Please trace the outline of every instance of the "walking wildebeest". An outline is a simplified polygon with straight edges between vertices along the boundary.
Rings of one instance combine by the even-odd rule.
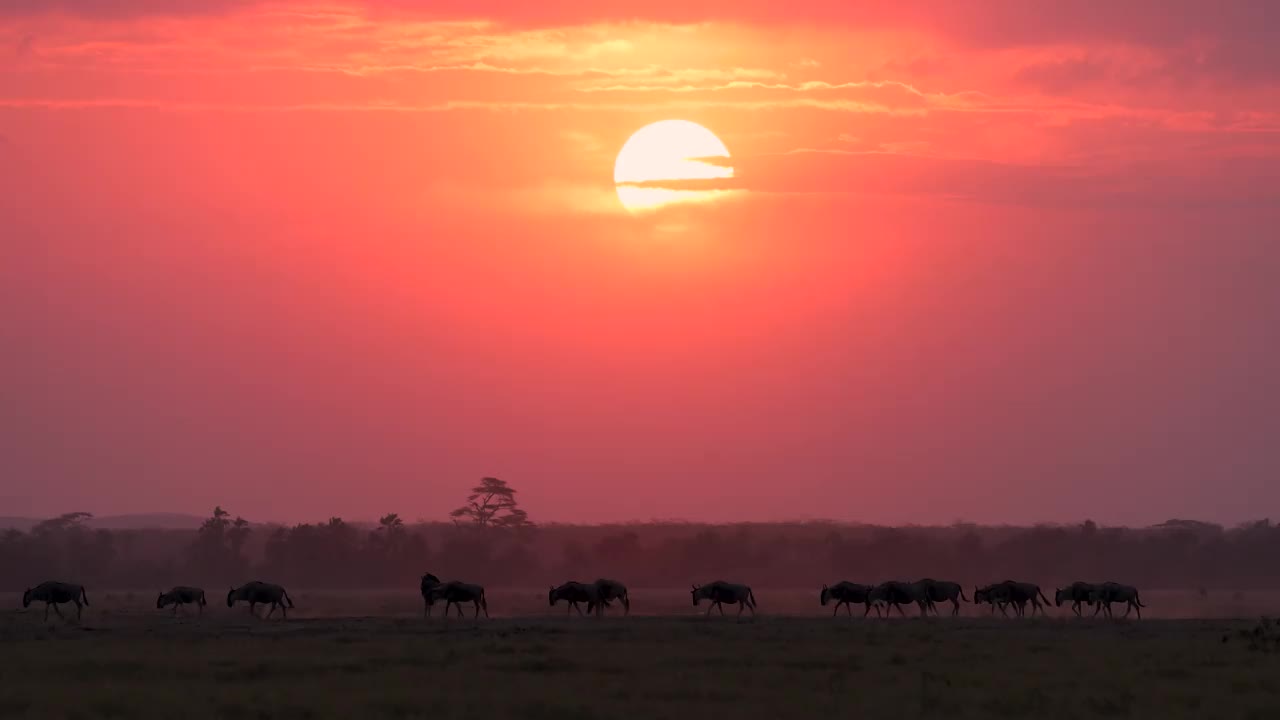
[[[1025,609],[1028,602],[1032,604],[1032,616],[1038,609],[1042,616],[1047,616],[1044,605],[1050,603],[1037,584],[1008,580],[975,590],[975,603],[988,602],[994,606],[999,606],[1003,614],[1007,616],[1005,609],[1006,605],[1013,605],[1017,616],[1021,617],[1025,615]]]
[[[602,603],[598,586],[594,583],[589,584],[573,581],[569,581],[557,587],[551,587],[549,591],[549,605],[554,607],[556,603],[563,600],[567,603],[566,613],[570,614],[575,608],[581,616],[584,614],[579,603],[586,603],[588,607],[588,613],[598,613],[597,606]]]
[[[1006,608],[1010,601],[1008,589],[999,584],[992,584],[984,587],[975,586],[973,602],[976,606],[985,603],[990,604],[990,614],[994,614],[995,609],[999,608],[1004,616],[1008,617]]]
[[[1104,610],[1107,617],[1112,618],[1111,604],[1119,602],[1127,604],[1126,611],[1123,617],[1127,618],[1132,611],[1136,610],[1138,619],[1141,619],[1141,608],[1146,607],[1140,600],[1138,591],[1135,587],[1112,582],[1106,582],[1094,587],[1090,598],[1098,603],[1098,607],[1095,611],[1095,617],[1099,610]]]
[[[960,614],[960,601],[970,602],[963,594],[962,587],[957,583],[926,578],[915,583],[918,590],[924,598],[928,609],[933,610],[935,615],[937,614],[936,602],[951,602],[953,606],[952,617]]]
[[[873,606],[869,597],[875,586],[858,584],[848,581],[840,581],[831,586],[824,585],[820,594],[820,604],[825,607],[831,599],[837,600],[833,612],[833,617],[837,614],[840,606],[845,606],[849,616],[852,617],[851,604],[865,604],[864,617],[868,615]],[[880,613],[879,605],[874,605],[879,616]]]
[[[249,603],[250,613],[256,617],[256,604],[269,602],[272,606],[265,617],[269,618],[278,606],[283,616],[287,620],[287,608],[293,608],[294,604],[284,588],[279,585],[257,581],[252,581],[238,588],[230,589],[227,596],[227,606],[232,608],[237,601]]]
[[[612,579],[600,578],[594,582],[600,603],[597,607],[597,613],[602,614],[604,610],[612,600],[619,600],[623,606],[625,615],[629,615],[630,605],[628,588],[622,583]]]
[[[424,617],[430,617],[434,602],[437,598],[438,591],[442,584],[438,577],[430,573],[425,573],[421,579],[420,586],[420,590],[424,603]]]
[[[23,596],[23,607],[27,608],[33,602],[46,602],[44,621],[48,620],[49,609],[52,607],[59,617],[65,618],[57,606],[64,603],[74,603],[77,608],[77,621],[81,620],[82,606],[90,605],[83,585],[52,581],[47,581],[33,588],[26,589]]]
[[[432,599],[442,599],[446,601],[445,614],[446,619],[451,605],[456,605],[459,617],[463,616],[461,604],[465,602],[472,602],[475,607],[474,617],[478,618],[482,608],[487,619],[489,616],[484,588],[480,585],[464,583],[457,581],[451,581],[437,585],[431,591]]]
[[[885,616],[888,617],[891,613],[891,609],[896,608],[901,616],[906,617],[901,605],[914,603],[918,605],[922,617],[927,611],[927,599],[923,596],[921,588],[914,583],[910,583],[899,581],[888,581],[876,586],[871,592],[868,599],[872,603],[882,603],[886,605]]]
[[[1093,604],[1092,596],[1098,586],[1092,583],[1077,581],[1065,588],[1055,589],[1055,606],[1060,607],[1066,602],[1070,602],[1073,613],[1078,617],[1082,617],[1081,604]]]
[[[202,616],[203,608],[207,604],[204,589],[185,586],[176,586],[169,591],[160,593],[156,605],[157,609],[162,609],[169,605],[173,605],[173,615],[177,614],[180,606],[188,604],[196,604],[198,612]]]
[[[750,586],[735,584],[719,580],[702,586],[692,585],[691,595],[693,604],[696,608],[700,601],[704,599],[711,601],[705,616],[710,615],[712,609],[718,608],[723,617],[723,604],[739,604],[738,618],[740,619],[744,609],[750,609],[752,616],[756,615],[756,602]]]

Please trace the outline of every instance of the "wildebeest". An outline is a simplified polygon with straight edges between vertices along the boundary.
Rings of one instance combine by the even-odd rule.
[[[430,617],[433,604],[437,597],[438,591],[442,584],[439,578],[430,573],[426,573],[421,577],[420,590],[424,603],[424,617]]]
[[[933,610],[937,615],[936,602],[951,602],[953,606],[952,617],[960,614],[960,601],[970,602],[964,595],[962,588],[957,582],[941,581],[926,578],[915,583],[917,590],[924,598],[926,607]]]
[[[188,604],[196,604],[198,611],[202,616],[203,607],[207,605],[205,593],[201,588],[182,586],[176,586],[169,591],[160,593],[156,605],[157,609],[162,609],[169,605],[173,605],[173,612],[175,616],[180,606]]]
[[[712,609],[718,608],[723,616],[723,604],[739,604],[739,609],[737,617],[740,618],[744,609],[750,609],[752,616],[756,615],[756,602],[751,588],[746,585],[729,583],[722,580],[718,580],[702,586],[692,585],[691,595],[693,604],[696,608],[700,601],[704,599],[711,601],[705,616],[710,615]]]
[[[845,606],[849,616],[852,616],[851,605],[855,603],[865,605],[864,616],[865,618],[874,606],[869,597],[874,588],[873,586],[860,584],[847,581],[841,581],[830,586],[824,585],[820,593],[820,604],[825,607],[831,600],[837,601],[833,610],[833,617],[837,614],[840,606]],[[879,605],[874,605],[879,616]]]
[[[46,602],[44,621],[48,620],[49,609],[52,608],[60,617],[64,617],[57,605],[65,603],[74,603],[77,608],[77,621],[81,619],[82,607],[89,605],[85,588],[78,584],[51,581],[47,581],[33,588],[26,589],[23,596],[23,607],[28,608],[32,602]]]
[[[597,607],[597,612],[603,614],[604,608],[608,606],[611,601],[616,600],[620,601],[624,608],[624,614],[629,615],[630,606],[628,590],[624,584],[615,580],[600,578],[594,581],[600,603]]]
[[[976,606],[985,603],[990,605],[990,613],[994,614],[995,609],[999,608],[1003,615],[1007,617],[1007,612],[1006,608],[1010,601],[1010,597],[1007,588],[1000,584],[994,584],[983,587],[975,586],[973,602]]]
[[[886,603],[885,617],[889,616],[893,608],[897,609],[901,615],[905,616],[902,605],[914,603],[919,607],[923,616],[927,611],[927,600],[923,595],[921,588],[914,583],[898,581],[886,581],[873,588],[868,598],[871,603]]]
[[[1099,604],[1095,612],[1095,616],[1099,610],[1104,610],[1107,617],[1113,617],[1110,605],[1118,602],[1127,603],[1126,611],[1123,617],[1127,618],[1132,611],[1136,610],[1138,618],[1141,619],[1141,608],[1146,607],[1140,600],[1138,591],[1135,587],[1112,582],[1105,582],[1095,587],[1091,593],[1091,599]]]
[[[975,590],[975,603],[987,602],[999,607],[1006,616],[1005,606],[1013,604],[1017,616],[1021,617],[1025,615],[1025,609],[1028,602],[1032,604],[1032,616],[1038,609],[1042,615],[1047,615],[1044,605],[1049,603],[1048,598],[1044,596],[1039,586],[1033,583],[1017,582],[1008,580]]]
[[[563,600],[567,603],[567,615],[576,609],[580,616],[584,614],[579,603],[586,603],[588,607],[588,613],[597,613],[597,607],[601,602],[598,586],[594,583],[584,583],[573,581],[569,581],[557,587],[550,587],[549,592],[549,605],[554,607],[556,603]]]
[[[457,581],[450,581],[438,585],[431,590],[432,599],[442,599],[446,601],[445,612],[445,617],[448,617],[450,606],[457,605],[458,615],[463,616],[461,604],[467,602],[473,603],[475,607],[475,619],[483,609],[487,619],[489,616],[484,588],[480,585],[464,583]]]
[[[1071,609],[1077,617],[1082,617],[1081,608],[1082,603],[1087,604],[1094,604],[1092,597],[1096,587],[1096,584],[1077,581],[1066,587],[1055,590],[1055,606],[1060,607],[1066,602],[1071,602]]]
[[[269,618],[276,608],[280,609],[283,617],[287,620],[287,609],[296,607],[283,586],[259,581],[252,581],[238,588],[230,588],[227,597],[227,606],[232,608],[237,601],[249,603],[250,613],[256,616],[256,604],[263,603],[270,603],[270,609],[265,617]]]

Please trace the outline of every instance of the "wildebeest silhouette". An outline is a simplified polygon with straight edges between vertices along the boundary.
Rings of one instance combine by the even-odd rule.
[[[601,603],[599,588],[596,584],[569,581],[559,586],[549,588],[549,605],[553,607],[558,602],[563,601],[567,603],[566,614],[570,613],[576,609],[581,617],[584,614],[579,603],[587,603],[588,613],[597,613],[597,608]]]
[[[630,606],[628,589],[622,582],[605,578],[598,578],[594,583],[601,603],[597,607],[597,613],[602,614],[605,607],[609,606],[610,601],[617,600],[621,602],[624,608],[624,614],[629,615]]]
[[[1091,593],[1091,598],[1098,606],[1095,610],[1095,617],[1099,610],[1104,610],[1107,617],[1112,618],[1111,604],[1119,602],[1126,603],[1126,611],[1123,617],[1127,618],[1132,611],[1136,610],[1138,618],[1141,619],[1141,608],[1146,607],[1140,600],[1139,593],[1135,587],[1113,582],[1105,582],[1095,587]]]
[[[831,586],[823,585],[820,595],[820,604],[825,607],[831,600],[837,601],[833,610],[833,617],[838,613],[838,609],[843,605],[846,609],[848,614],[852,617],[851,604],[865,604],[864,617],[866,617],[874,606],[879,616],[881,606],[871,604],[870,595],[875,586],[854,583],[849,581],[840,581]]]
[[[23,607],[28,608],[32,602],[46,602],[44,621],[48,620],[49,609],[53,608],[56,614],[65,619],[57,605],[65,603],[74,603],[77,608],[77,622],[81,618],[83,606],[89,606],[86,590],[82,585],[55,581],[48,581],[38,585],[34,588],[26,589],[23,596]]]
[[[693,604],[696,608],[701,600],[707,600],[711,602],[704,617],[709,616],[712,610],[718,608],[723,617],[723,604],[739,604],[739,610],[737,616],[740,619],[744,609],[749,609],[754,618],[756,611],[756,602],[751,588],[747,585],[730,583],[721,580],[717,580],[702,586],[692,585],[691,595]]]
[[[194,604],[198,607],[198,613],[202,615],[203,609],[207,604],[204,589],[187,586],[176,586],[167,592],[161,592],[158,597],[156,607],[162,609],[169,605],[173,605],[173,614],[176,615],[181,605]]]
[[[283,586],[259,581],[252,581],[238,588],[230,589],[227,596],[227,606],[232,608],[237,601],[249,603],[250,613],[256,616],[256,604],[263,604],[270,603],[271,607],[265,617],[269,618],[278,607],[281,611],[283,618],[287,620],[287,609],[296,607]]]

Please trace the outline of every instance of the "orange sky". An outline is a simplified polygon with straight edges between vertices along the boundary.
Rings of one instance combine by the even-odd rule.
[[[840,518],[880,522],[1160,521],[1173,516],[1232,521],[1274,514],[1280,499],[1280,384],[1275,383],[1280,303],[1280,27],[1268,2],[990,0],[972,3],[584,2],[334,2],[226,0],[9,0],[0,18],[0,515],[161,510],[204,512],[217,502],[253,519],[365,518],[387,511],[439,520],[482,474],[511,481],[535,520]],[[638,127],[673,117],[710,127],[733,154],[732,199],[634,217],[619,206],[612,182],[615,153]]]

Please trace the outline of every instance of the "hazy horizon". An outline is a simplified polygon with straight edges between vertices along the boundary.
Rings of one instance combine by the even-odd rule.
[[[883,524],[1079,522],[1140,526],[1183,517],[1229,524],[1280,514],[1280,282],[1280,30],[1265,3],[1137,0],[1124,3],[989,0],[963,8],[910,1],[820,4],[647,2],[622,9],[597,3],[192,0],[184,3],[20,2],[0,6],[0,515],[210,510],[218,504],[241,516],[292,522],[387,514],[443,520],[482,475],[508,480],[534,521],[841,519]],[[643,151],[620,176],[667,191],[722,190],[648,213],[624,209],[614,181],[619,149],[642,127],[668,118],[697,122],[723,143],[654,180]]]

